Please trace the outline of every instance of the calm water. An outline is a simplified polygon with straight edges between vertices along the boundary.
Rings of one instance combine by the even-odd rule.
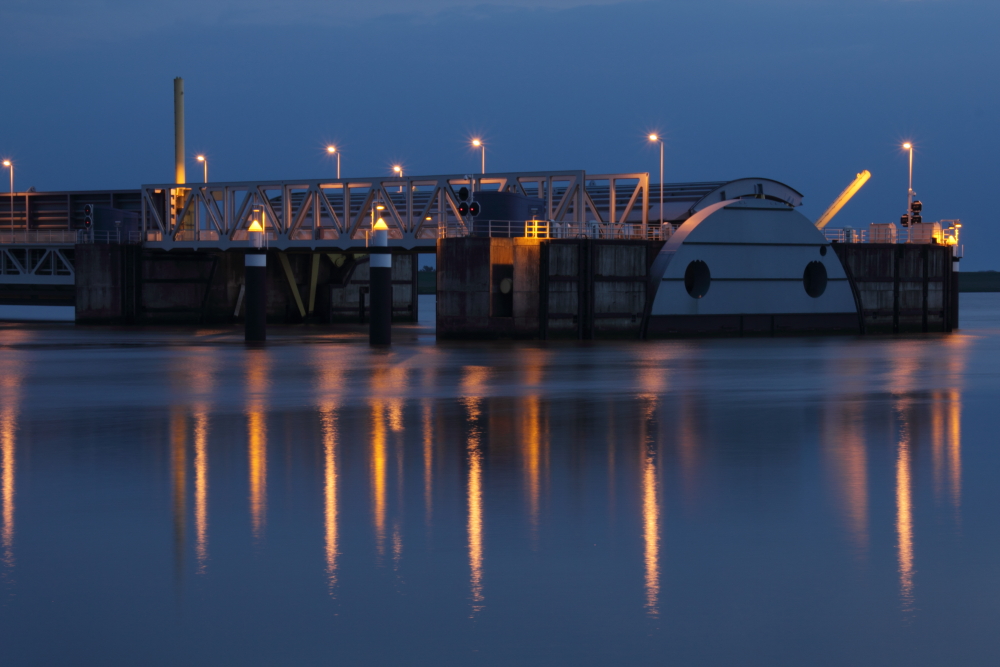
[[[371,351],[359,335],[277,330],[267,349],[245,349],[238,331],[76,329],[69,325],[0,326],[0,660],[5,665],[308,665],[995,664],[1000,655],[1000,423],[1000,294],[965,294],[962,332],[950,336],[723,340],[635,343],[436,344],[427,328],[400,330],[392,352]]]

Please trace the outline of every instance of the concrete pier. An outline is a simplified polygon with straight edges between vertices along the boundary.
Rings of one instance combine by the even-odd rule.
[[[76,320],[82,323],[166,324],[227,323],[242,321],[247,307],[240,294],[245,291],[244,250],[210,251],[158,250],[132,245],[85,244],[76,246],[77,269],[75,290]],[[364,297],[367,293],[369,255],[365,253],[282,252],[270,249],[267,254],[266,278],[267,292],[267,322],[272,323],[358,323],[367,320]],[[393,321],[416,321],[418,316],[416,255],[392,254]]]

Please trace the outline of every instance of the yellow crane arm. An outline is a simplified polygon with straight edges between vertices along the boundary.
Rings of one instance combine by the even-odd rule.
[[[871,177],[870,171],[865,170],[857,175],[855,180],[849,185],[819,218],[815,223],[818,229],[822,230],[862,187]]]

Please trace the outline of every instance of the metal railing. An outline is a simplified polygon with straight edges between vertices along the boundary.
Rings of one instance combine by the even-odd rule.
[[[841,243],[868,243],[868,230],[845,229],[829,228],[823,228],[824,237],[829,241]]]
[[[49,245],[62,244],[71,245],[79,242],[80,230],[24,230],[4,231],[0,228],[0,244],[13,245]]]
[[[593,221],[587,222],[559,222],[548,220],[487,220],[438,227],[439,238],[449,238],[475,236],[497,238],[573,239],[582,238],[612,240],[668,240],[673,233],[675,227],[669,223],[659,224],[624,223],[616,224]]]
[[[140,244],[142,240],[141,232],[137,231],[123,231],[119,230],[111,231],[105,231],[90,230],[82,232],[79,243],[86,244],[126,244],[130,245],[135,244]]]

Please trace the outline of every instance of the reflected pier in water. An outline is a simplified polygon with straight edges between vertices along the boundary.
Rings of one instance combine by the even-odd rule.
[[[13,629],[42,607],[42,597],[70,606],[66,592],[100,602],[120,625],[130,620],[114,606],[112,554],[125,553],[148,589],[137,605],[147,616],[169,607],[183,626],[214,627],[217,616],[257,638],[288,622],[316,654],[353,663],[397,663],[419,654],[438,664],[464,664],[480,650],[490,665],[526,662],[518,643],[547,646],[571,662],[651,664],[666,654],[683,663],[737,664],[783,618],[840,663],[851,663],[836,637],[847,631],[872,642],[957,613],[939,590],[974,590],[957,564],[964,537],[992,529],[982,516],[993,493],[980,471],[998,463],[989,447],[966,445],[984,437],[984,420],[969,405],[968,366],[972,343],[776,340],[607,345],[598,352],[584,345],[401,346],[377,354],[350,344],[279,345],[251,350],[194,346],[129,352],[144,363],[145,385],[126,394],[117,389],[125,375],[96,376],[83,405],[48,420],[32,398],[61,384],[59,367],[28,364],[29,352],[0,348],[0,505],[4,624]],[[273,658],[234,648],[224,629],[219,640],[241,664]],[[114,502],[130,508],[102,532],[100,512]],[[388,626],[394,641],[374,641],[370,628]],[[707,647],[693,638],[719,632],[728,639]],[[793,663],[808,663],[813,650],[793,647]],[[294,645],[285,651],[296,662],[310,662]],[[102,535],[99,546],[80,534]],[[160,637],[158,625],[141,631]]]

